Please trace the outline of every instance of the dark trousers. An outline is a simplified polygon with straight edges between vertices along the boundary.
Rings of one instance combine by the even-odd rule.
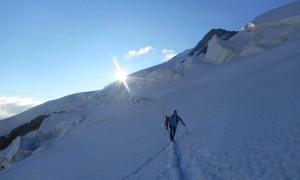
[[[172,126],[169,127],[170,131],[170,138],[172,142],[174,139],[175,134],[176,132],[177,126],[171,127]]]

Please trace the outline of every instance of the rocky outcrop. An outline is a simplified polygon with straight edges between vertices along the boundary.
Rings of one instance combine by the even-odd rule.
[[[188,56],[192,56],[196,55],[197,56],[202,53],[207,53],[208,41],[212,39],[214,35],[215,35],[221,39],[223,40],[227,40],[229,39],[237,33],[239,31],[229,31],[222,29],[213,29],[209,31],[202,39],[192,50],[188,55]]]
[[[11,131],[8,135],[2,136],[0,138],[0,150],[2,150],[9,146],[12,142],[13,140],[19,136],[23,136],[26,134],[39,128],[44,119],[50,116],[51,115],[41,115],[37,117],[29,122],[19,126]]]

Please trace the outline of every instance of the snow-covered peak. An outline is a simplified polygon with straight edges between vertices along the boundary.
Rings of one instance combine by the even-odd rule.
[[[251,21],[252,24],[256,24],[256,25],[260,24],[264,24],[274,22],[280,21],[287,18],[298,16],[300,15],[300,1],[295,1],[295,2],[282,6],[266,12],[258,16]]]
[[[299,38],[300,34],[300,2],[298,1],[278,8],[265,13],[259,16],[252,21],[248,22],[246,26],[237,34],[227,41],[218,40],[217,36],[208,42],[208,49],[203,61],[204,62],[210,64],[220,63],[229,61],[240,58],[243,58],[259,54],[269,50],[277,46],[294,39]]]
[[[207,49],[208,41],[212,39],[214,35],[215,36],[216,36],[223,40],[227,40],[229,39],[237,33],[239,31],[229,31],[222,29],[218,28],[220,29],[213,29],[208,32],[198,43],[191,51],[189,54],[189,56],[197,56],[202,53],[206,53],[207,51]]]

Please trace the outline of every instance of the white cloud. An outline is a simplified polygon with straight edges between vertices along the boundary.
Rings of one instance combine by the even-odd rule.
[[[167,61],[171,59],[177,55],[177,54],[174,50],[170,49],[164,49],[160,52],[164,55],[164,59],[163,57],[162,61]]]
[[[44,102],[41,101],[34,100],[31,98],[21,98],[16,96],[12,97],[10,97],[0,96],[0,119],[6,118],[22,112],[30,108],[38,105]]]
[[[141,48],[140,50],[134,50],[130,51],[124,55],[124,58],[128,60],[134,57],[138,57],[146,54],[151,50],[154,49],[150,46],[146,46],[148,47]]]

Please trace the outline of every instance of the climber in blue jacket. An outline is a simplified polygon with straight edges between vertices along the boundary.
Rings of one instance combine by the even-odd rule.
[[[174,137],[176,132],[177,126],[177,125],[179,121],[185,126],[185,124],[181,117],[180,118],[177,114],[177,110],[174,110],[173,114],[170,116],[169,121],[170,137],[171,141],[174,141]]]

